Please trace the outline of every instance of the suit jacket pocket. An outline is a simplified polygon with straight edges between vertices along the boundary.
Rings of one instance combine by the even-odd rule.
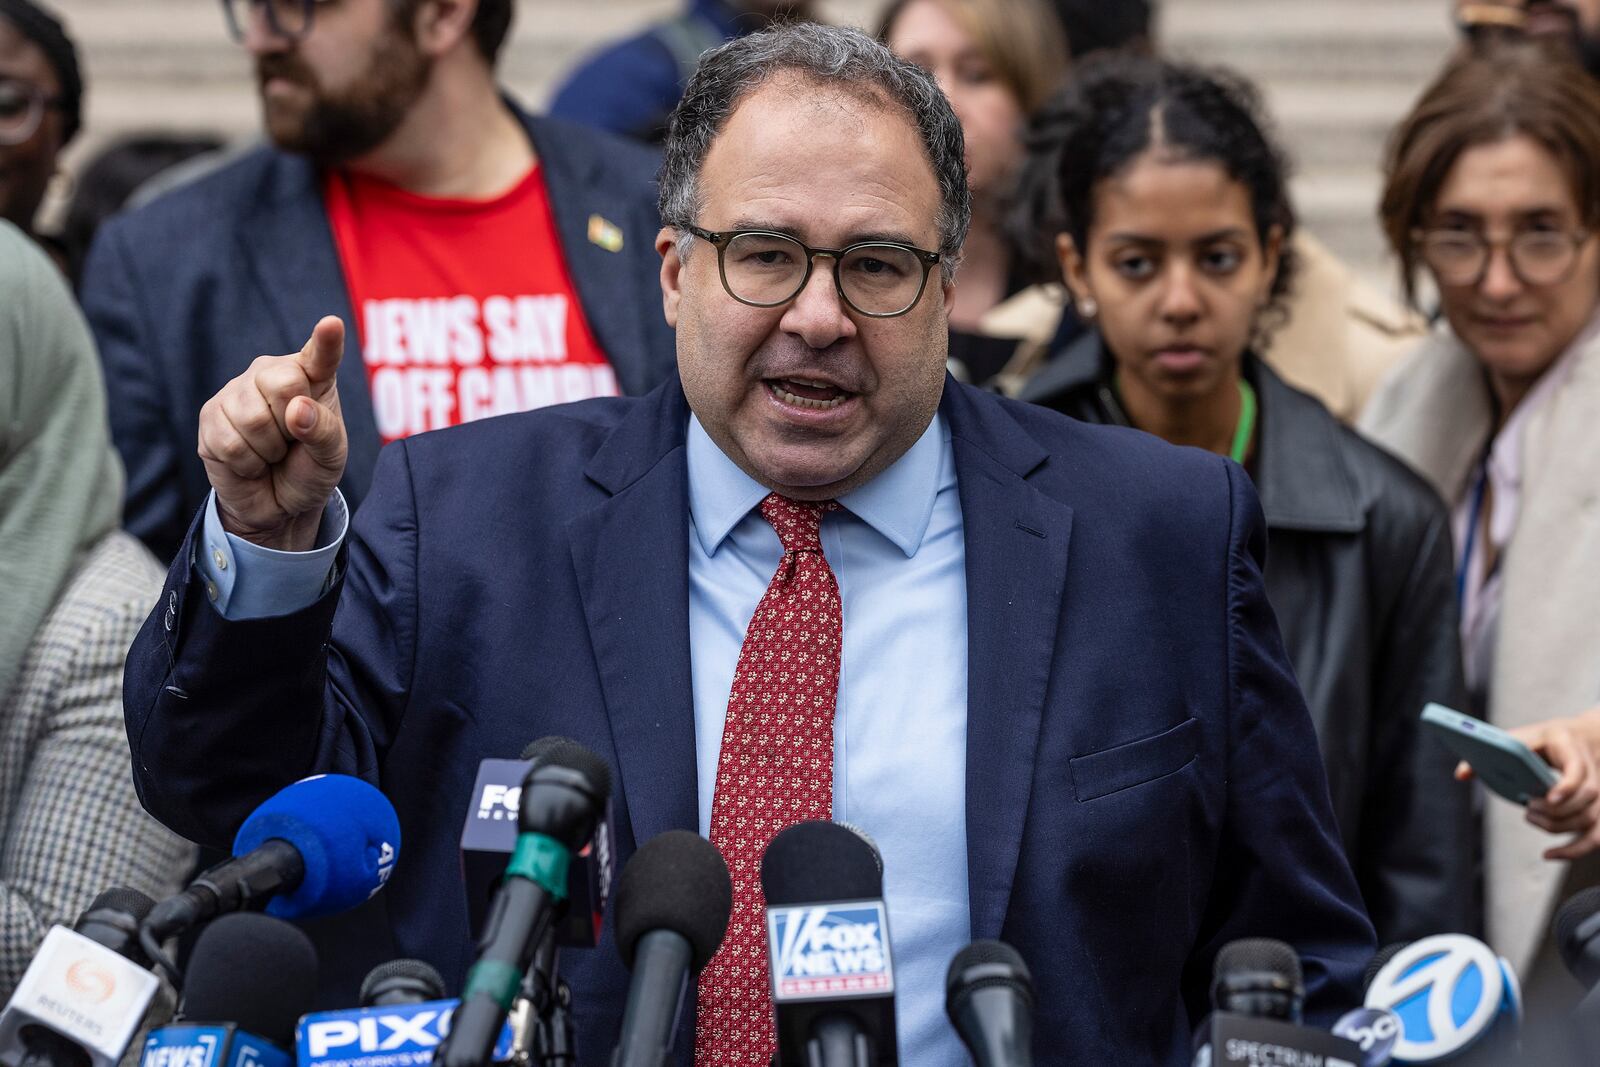
[[[1180,770],[1195,758],[1198,752],[1200,724],[1192,717],[1180,724],[1159,734],[1073,758],[1069,760],[1076,800],[1086,802],[1160,778]]]

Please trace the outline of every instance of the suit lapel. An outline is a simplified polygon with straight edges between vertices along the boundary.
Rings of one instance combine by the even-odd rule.
[[[1062,604],[1072,509],[1037,492],[1024,478],[1047,458],[1045,452],[990,398],[966,390],[948,381],[943,409],[951,427],[965,535],[969,646],[966,799],[970,908],[974,938],[999,938],[1013,884],[1035,771],[1035,756]]]
[[[549,122],[518,111],[538,154],[563,253],[586,320],[617,375],[624,394],[642,393],[648,373],[648,344],[638,303],[641,291],[627,274],[636,261],[619,246],[606,247],[612,238],[638,240],[646,228],[632,225],[628,215],[636,209],[633,200],[621,200],[605,183],[598,156],[582,139],[560,138]]]
[[[696,766],[688,619],[688,490],[684,440],[688,411],[675,379],[654,392],[608,439],[585,472],[612,497],[567,523],[570,545],[619,765],[621,787],[636,846],[669,829],[696,829]]]
[[[241,253],[259,288],[263,307],[268,308],[285,342],[282,354],[300,349],[317,321],[325,315],[338,315],[346,325],[345,354],[338,373],[339,396],[350,443],[344,484],[357,501],[365,494],[380,446],[362,354],[359,331],[324,208],[317,172],[307,160],[280,154],[267,190],[239,229]]]

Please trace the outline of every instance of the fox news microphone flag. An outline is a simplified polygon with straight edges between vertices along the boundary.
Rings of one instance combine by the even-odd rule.
[[[522,784],[535,763],[559,744],[576,744],[563,738],[544,738],[527,746],[518,760],[488,759],[481,761],[459,844],[470,926],[475,937],[482,929],[495,891],[516,846]],[[567,876],[566,907],[553,926],[556,946],[593,949],[599,942],[613,876],[614,852],[614,818],[610,799],[590,841],[573,857]]]
[[[880,862],[873,844],[849,827],[823,820],[800,822],[776,834],[763,855],[760,876],[766,903],[769,962],[777,1041],[777,1063],[783,1067],[864,1067],[850,1050],[865,1045],[869,1067],[892,1067],[899,1062],[894,1007],[895,984]]]

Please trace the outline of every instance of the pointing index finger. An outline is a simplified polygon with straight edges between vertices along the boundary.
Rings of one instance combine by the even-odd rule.
[[[297,357],[308,379],[315,388],[329,385],[335,381],[338,368],[342,359],[344,346],[344,325],[341,319],[332,315],[323,317],[316,325],[310,337]]]

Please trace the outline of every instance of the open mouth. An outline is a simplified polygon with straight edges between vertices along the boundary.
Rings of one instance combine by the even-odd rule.
[[[785,379],[768,379],[764,382],[772,395],[781,402],[796,407],[814,410],[826,410],[837,407],[854,395],[831,384],[803,379]]]

